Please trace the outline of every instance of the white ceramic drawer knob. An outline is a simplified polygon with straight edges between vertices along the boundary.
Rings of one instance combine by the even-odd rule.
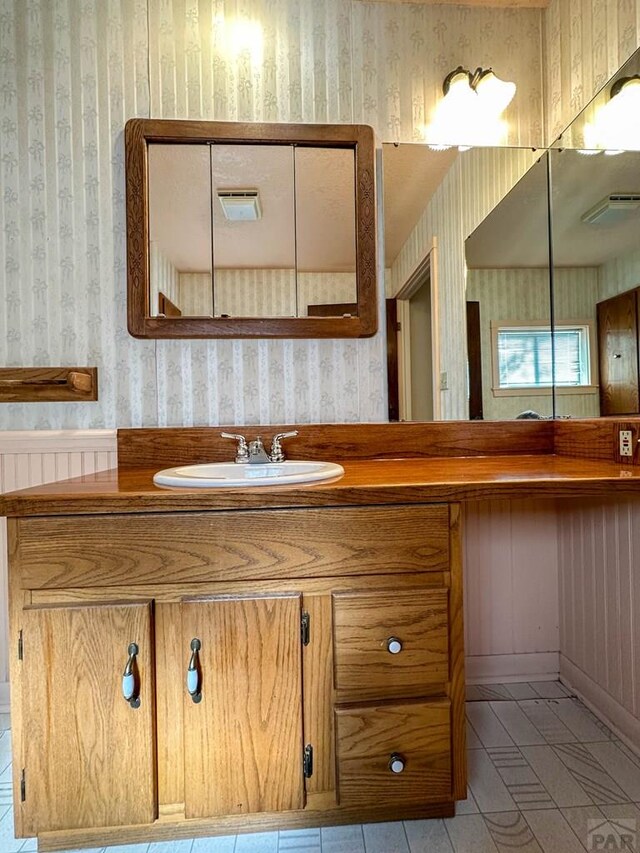
[[[386,642],[386,646],[389,653],[393,654],[397,654],[401,652],[403,647],[401,640],[396,637],[389,637]]]
[[[388,766],[391,772],[395,774],[398,774],[403,772],[405,768],[405,761],[404,757],[400,754],[396,753],[391,754]]]

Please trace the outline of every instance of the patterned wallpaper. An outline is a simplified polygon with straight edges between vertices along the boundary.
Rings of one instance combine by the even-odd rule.
[[[640,0],[552,0],[544,15],[545,101],[547,140],[550,144],[586,105],[596,93],[640,45]]]
[[[518,96],[510,108],[510,143],[539,144],[542,136],[541,11],[357,2],[347,0],[0,0],[2,50],[0,166],[2,176],[0,308],[0,364],[97,364],[100,372],[99,402],[5,406],[0,409],[0,429],[59,428],[260,421],[373,420],[385,418],[386,377],[383,335],[355,341],[139,341],[126,331],[123,125],[132,116],[282,121],[363,122],[372,124],[381,140],[416,140],[438,94],[444,75],[458,64],[494,66],[504,77],[518,81]],[[245,44],[233,53],[233,20],[253,23],[240,34]],[[442,325],[446,330],[460,320],[443,316]]]

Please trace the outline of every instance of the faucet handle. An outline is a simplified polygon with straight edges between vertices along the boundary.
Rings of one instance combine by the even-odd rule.
[[[273,436],[270,455],[271,462],[281,462],[285,461],[285,458],[281,443],[282,440],[288,438],[298,436],[298,430],[288,432],[280,433]]]
[[[238,443],[235,461],[237,463],[244,463],[249,461],[249,452],[245,435],[222,432],[220,435],[224,438],[236,440]]]

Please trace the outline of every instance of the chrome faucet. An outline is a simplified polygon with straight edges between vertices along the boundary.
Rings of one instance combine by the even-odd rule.
[[[271,461],[265,450],[261,437],[257,436],[255,440],[251,441],[248,446],[249,454],[248,462],[251,464],[261,464],[268,463]]]
[[[286,438],[298,436],[298,430],[289,432],[279,433],[273,436],[269,455],[267,454],[260,436],[248,443],[245,436],[238,434],[226,433],[221,433],[221,437],[235,440],[238,442],[235,460],[236,463],[263,464],[268,463],[280,463],[286,461],[281,442]]]

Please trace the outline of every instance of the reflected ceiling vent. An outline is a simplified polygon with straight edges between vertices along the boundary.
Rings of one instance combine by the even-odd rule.
[[[622,221],[640,209],[640,193],[615,193],[606,197],[581,216],[581,221],[589,224],[608,225],[614,224]]]
[[[262,214],[258,190],[254,189],[217,189],[217,195],[219,200],[224,214],[227,220],[234,221],[252,221],[260,219]]]

